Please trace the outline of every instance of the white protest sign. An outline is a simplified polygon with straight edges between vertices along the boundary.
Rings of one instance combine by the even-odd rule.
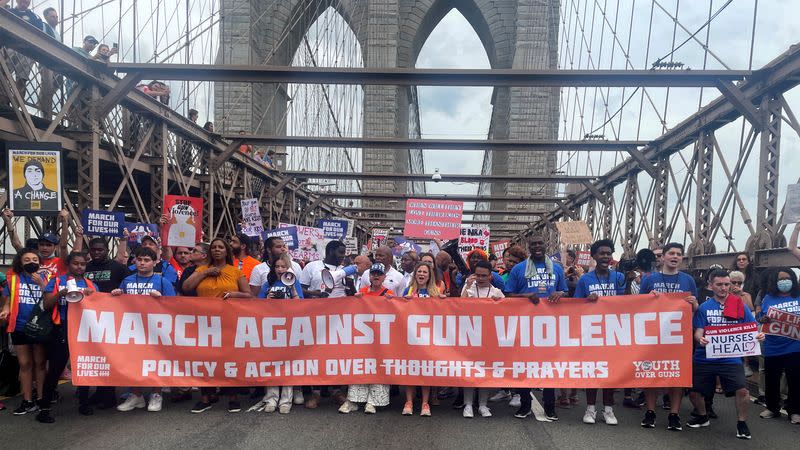
[[[243,217],[242,226],[242,233],[243,233],[249,236],[260,236],[264,230],[258,200],[254,198],[242,199],[241,201],[242,219]]]
[[[787,186],[787,192],[783,220],[783,224],[791,224],[800,222],[800,184],[792,184]]]
[[[750,323],[713,326],[708,326],[704,328],[704,334],[709,343],[706,346],[706,358],[710,359],[727,358],[761,355],[761,348],[756,339],[758,332],[758,325],[754,322]]]

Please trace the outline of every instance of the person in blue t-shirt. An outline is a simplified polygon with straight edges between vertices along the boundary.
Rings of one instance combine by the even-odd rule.
[[[763,345],[766,409],[760,414],[760,418],[781,418],[780,405],[781,395],[780,391],[781,377],[785,373],[788,389],[788,394],[784,405],[792,424],[800,424],[800,340],[777,335],[767,334]],[[774,326],[777,332],[781,327],[777,324],[770,325],[771,319],[768,314],[770,309],[800,315],[800,287],[795,273],[790,268],[779,268],[770,272],[765,281],[764,287],[766,292],[761,304],[761,310],[758,316],[759,321],[765,324],[762,329],[768,334]]]
[[[662,249],[661,266],[660,271],[648,273],[642,280],[640,287],[640,294],[650,294],[683,292],[687,293],[685,300],[691,304],[693,312],[698,310],[697,287],[692,276],[679,271],[684,257],[684,248],[682,244],[673,242],[665,245]],[[669,406],[670,412],[668,419],[668,430],[677,431],[682,430],[679,411],[684,392],[684,388],[669,388],[664,403]],[[640,425],[645,428],[654,428],[656,416],[655,412],[656,402],[660,389],[656,388],[644,389],[646,408],[646,413]]]
[[[283,254],[278,256],[272,263],[273,270],[271,270],[267,276],[267,280],[262,286],[258,294],[257,298],[286,299],[304,299],[301,284],[295,274],[291,272],[294,277],[294,283],[288,286],[283,281],[283,275],[291,271],[292,262],[289,254]]]
[[[584,298],[591,302],[596,302],[601,297],[619,295],[625,295],[625,278],[623,274],[609,268],[615,249],[613,242],[607,239],[601,239],[592,244],[590,251],[592,257],[596,263],[595,270],[581,276],[577,283],[574,298]],[[606,424],[617,426],[618,422],[613,411],[614,399],[614,389],[603,388],[603,403],[604,407],[603,418]],[[585,389],[587,408],[582,422],[589,424],[594,424],[596,419],[596,409],[597,389]]]
[[[715,325],[725,325],[747,323],[755,323],[755,319],[749,308],[742,302],[740,298],[730,294],[730,278],[727,271],[718,269],[711,272],[708,277],[708,284],[714,295],[699,306],[693,318],[694,338],[697,345],[693,357],[692,389],[690,398],[698,414],[688,421],[687,425],[694,428],[710,425],[704,398],[714,397],[717,377],[727,397],[736,396],[737,426],[737,438],[750,439],[751,435],[746,422],[748,405],[750,402],[749,393],[745,385],[745,377],[741,358],[722,358],[710,359],[706,358],[706,346],[709,342],[705,337],[705,327]],[[726,317],[724,314],[726,302],[739,301],[741,313],[738,318]],[[758,333],[756,339],[760,342],[765,339],[764,333]]]
[[[173,287],[177,284],[178,278],[178,274],[176,270],[169,262],[170,261],[160,259],[161,251],[160,243],[157,237],[151,236],[142,236],[140,247],[143,248],[149,248],[155,253],[156,257],[153,269],[154,273],[170,283]],[[128,268],[130,272],[135,273],[137,269],[135,264],[131,264]]]
[[[64,259],[69,273],[55,278],[51,278],[44,290],[44,302],[46,310],[56,306],[59,325],[55,328],[53,338],[48,344],[47,350],[48,362],[48,371],[45,379],[43,396],[39,403],[40,411],[35,419],[42,423],[52,423],[56,421],[50,414],[51,401],[54,397],[58,382],[69,360],[69,351],[67,333],[68,305],[67,301],[68,285],[71,281],[75,281],[75,286],[86,296],[98,291],[93,282],[84,277],[88,260],[87,254],[73,251]],[[89,401],[89,386],[78,386],[77,391],[79,402],[79,412],[83,415],[91,415],[93,411]]]
[[[167,280],[159,274],[154,272],[154,268],[156,265],[156,253],[151,249],[142,245],[134,252],[135,260],[136,273],[125,278],[121,283],[119,288],[112,291],[112,295],[132,294],[141,295],[150,295],[154,297],[169,296],[175,296],[176,294],[172,283]]]
[[[529,245],[530,258],[513,266],[506,283],[507,297],[527,297],[533,304],[538,304],[541,298],[546,298],[551,302],[558,302],[560,298],[566,296],[567,286],[565,275],[561,266],[554,263],[546,254],[545,241],[541,235],[535,235],[530,238]],[[531,393],[529,388],[522,388],[515,391],[520,397],[520,406],[514,417],[523,419],[531,415]],[[551,388],[544,388],[543,393],[543,405],[546,417],[551,420],[557,420],[558,416],[555,409],[555,390]]]

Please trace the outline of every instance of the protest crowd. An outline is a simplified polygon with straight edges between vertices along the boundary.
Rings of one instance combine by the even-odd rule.
[[[716,417],[713,402],[732,397],[736,407],[735,437],[751,439],[747,421],[753,396],[761,419],[781,418],[784,408],[790,424],[800,425],[800,339],[755,331],[763,357],[706,357],[706,327],[739,324],[769,324],[772,310],[795,314],[800,313],[800,284],[793,268],[784,267],[756,270],[749,254],[740,252],[728,267],[716,266],[685,272],[685,246],[674,242],[638,251],[636,260],[615,260],[616,243],[604,238],[585,246],[589,259],[578,262],[578,249],[562,246],[558,255],[548,255],[545,238],[536,235],[494,254],[478,247],[462,255],[444,250],[450,243],[434,239],[425,251],[402,245],[390,236],[364,251],[349,252],[343,240],[329,238],[316,259],[294,259],[291,252],[299,243],[285,241],[280,234],[240,232],[229,236],[202,236],[185,245],[169,245],[179,212],[167,211],[153,230],[122,227],[117,237],[93,235],[63,210],[57,215],[58,234],[47,231],[22,243],[14,225],[16,211],[4,209],[1,216],[16,253],[9,271],[0,274],[2,301],[0,316],[4,345],[10,338],[18,365],[15,383],[21,393],[19,403],[7,406],[14,416],[34,415],[38,423],[54,423],[59,396],[65,395],[58,381],[70,375],[70,352],[67,328],[71,319],[68,297],[78,292],[83,298],[98,294],[146,296],[151,302],[167,302],[173,296],[261,301],[351,297],[367,302],[385,298],[418,302],[445,300],[469,305],[472,299],[526,298],[534,306],[573,299],[594,304],[603,313],[603,297],[652,294],[652,301],[659,301],[658,293],[680,293],[691,309],[694,346],[691,385],[670,388],[602,389],[598,406],[598,389],[585,389],[583,405],[576,390],[530,387],[510,389],[461,386],[397,386],[386,384],[355,384],[347,386],[165,387],[76,387],[80,414],[89,416],[104,410],[157,412],[166,407],[185,409],[199,415],[221,403],[231,414],[246,411],[289,413],[296,407],[328,407],[346,415],[360,410],[373,415],[394,402],[403,404],[402,415],[432,416],[444,402],[463,411],[464,418],[501,416],[496,405],[508,403],[522,420],[538,413],[548,422],[558,421],[558,408],[584,408],[583,423],[618,425],[614,407],[642,409],[642,428],[661,426],[671,431],[709,426]],[[44,10],[44,21],[27,8],[30,2],[18,1],[14,12],[52,36],[57,17],[54,9]],[[94,36],[86,36],[76,53],[105,62],[117,52],[117,45],[100,44]],[[154,81],[136,88],[166,103],[170,93],[166,84]],[[794,229],[788,246],[800,266],[799,224]],[[680,417],[681,404],[691,402],[691,417]],[[267,167],[274,168],[271,154],[258,155]],[[25,59],[16,60],[15,74],[24,72]],[[759,385],[759,393],[747,390],[748,379]],[[243,144],[239,151],[253,155],[253,148]],[[656,415],[659,407],[668,413],[663,419]],[[213,122],[203,127],[213,132]],[[788,396],[781,395],[784,382]]]

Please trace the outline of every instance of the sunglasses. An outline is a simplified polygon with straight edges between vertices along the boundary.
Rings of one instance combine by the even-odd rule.
[[[731,284],[738,285],[742,285],[743,283],[743,281],[731,281]]]

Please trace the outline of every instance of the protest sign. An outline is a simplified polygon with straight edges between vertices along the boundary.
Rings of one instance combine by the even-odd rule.
[[[576,254],[576,266],[590,266],[592,261],[591,254],[589,251],[577,251]]]
[[[128,231],[128,248],[136,248],[141,242],[142,238],[145,236],[158,237],[159,231],[157,224],[147,223],[134,223],[126,222],[125,227]]]
[[[785,205],[783,214],[783,223],[787,225],[800,222],[800,184],[792,184],[787,186]]]
[[[555,224],[560,236],[560,240],[561,244],[566,245],[587,244],[592,243],[593,239],[587,224],[583,221],[569,221],[565,222],[557,222]]]
[[[491,252],[496,256],[498,260],[501,260],[503,255],[504,250],[510,246],[510,240],[502,240],[492,243],[491,244]]]
[[[386,240],[388,236],[389,230],[387,229],[373,229],[371,235],[373,236],[370,240],[370,246],[369,250],[374,250],[383,245],[384,245]]]
[[[763,325],[762,331],[767,334],[775,335],[797,340],[800,340],[800,315],[794,314],[771,307],[768,310],[766,315],[771,321]]]
[[[270,386],[381,384],[440,386],[580,388],[649,387],[681,387],[691,385],[692,361],[691,309],[680,294],[666,294],[654,302],[651,295],[603,297],[597,303],[573,302],[531,304],[526,298],[508,298],[499,303],[489,299],[430,298],[419,302],[396,299],[369,301],[352,297],[325,299],[255,301],[243,299],[176,297],[157,299],[149,296],[94,294],[77,303],[69,303],[68,333],[73,383],[80,386]]]
[[[200,198],[170,195],[165,195],[164,200],[163,211],[167,218],[167,222],[162,228],[162,243],[169,246],[181,246],[192,247],[201,240],[202,233],[201,233],[203,201],[204,200]]]
[[[317,223],[317,228],[323,229],[326,239],[341,240],[348,236],[348,225],[347,221],[338,219],[320,219]]]
[[[262,233],[262,239],[266,240],[271,237],[278,237],[283,240],[288,250],[294,250],[298,249],[298,234],[296,226],[287,226],[289,227],[276,228],[271,230],[267,230]]]
[[[81,223],[84,230],[84,235],[89,236],[111,236],[118,237],[123,236],[123,232],[125,225],[125,220],[124,213],[120,212],[114,212],[98,210],[84,209],[81,216]]]
[[[459,241],[459,251],[465,258],[467,253],[477,248],[479,248],[489,253],[490,231],[488,227],[463,227],[460,232]]]
[[[444,240],[459,238],[463,211],[463,202],[440,200],[407,199],[406,204],[405,225],[403,235],[412,238],[436,238]]]
[[[346,237],[343,241],[346,246],[346,251],[347,255],[354,255],[359,254],[359,250],[358,241],[356,237]]]
[[[706,358],[712,359],[750,356],[761,355],[761,349],[756,339],[758,332],[758,328],[757,323],[749,323],[726,325],[708,326],[704,328],[704,334],[709,343],[706,346]]]
[[[7,150],[8,164],[7,169],[8,177],[9,207],[16,215],[55,215],[61,210],[64,201],[62,183],[63,178],[62,161],[62,151],[60,143],[32,142],[15,142],[9,141],[4,143]]]
[[[325,237],[322,229],[318,228],[302,226],[284,223],[279,223],[279,227],[295,227],[297,231],[297,248],[289,251],[290,254],[295,261],[309,261],[322,260],[325,255],[325,247],[328,241]]]
[[[405,253],[410,251],[414,251],[418,254],[422,252],[422,250],[420,246],[414,242],[402,236],[394,236],[389,242],[394,241],[394,245],[391,248],[393,255],[397,257],[401,257]]]
[[[262,218],[260,212],[260,208],[258,204],[258,199],[253,198],[249,199],[242,199],[241,204],[242,216],[243,220],[241,229],[244,234],[248,236],[260,236],[263,231],[264,231]]]

